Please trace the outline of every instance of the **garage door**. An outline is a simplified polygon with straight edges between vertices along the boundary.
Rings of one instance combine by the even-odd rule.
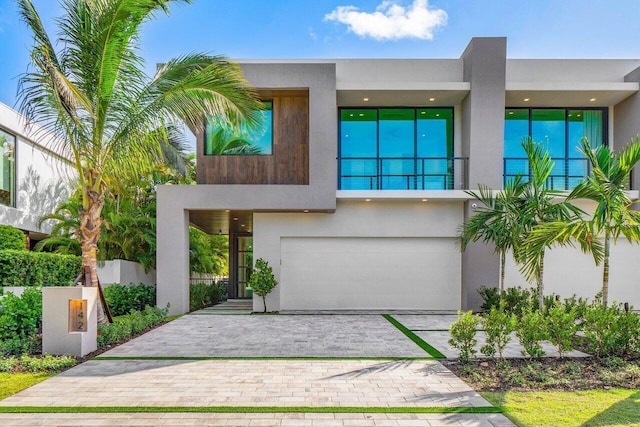
[[[386,310],[395,309],[454,310],[460,308],[461,258],[453,238],[281,238],[281,310],[375,309]]]

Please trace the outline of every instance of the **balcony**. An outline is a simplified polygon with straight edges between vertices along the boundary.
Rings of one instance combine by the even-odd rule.
[[[559,159],[553,159],[554,167],[546,183],[548,189],[564,191],[571,191],[581,181],[590,174],[591,169],[587,158],[561,158]],[[504,158],[504,184],[518,175],[521,175],[525,181],[531,176],[531,172],[527,158]]]
[[[339,179],[338,184],[339,190],[453,190],[466,189],[467,158],[457,157],[356,157],[339,159]]]

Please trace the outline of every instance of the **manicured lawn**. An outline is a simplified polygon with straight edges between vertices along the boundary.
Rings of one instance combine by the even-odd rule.
[[[0,373],[0,400],[47,379],[57,374],[56,373],[44,372],[38,373]]]
[[[612,389],[610,390],[555,391],[521,392],[516,391],[504,392],[480,392],[492,404],[504,408],[504,414],[519,426],[609,426],[640,426],[640,390]]]

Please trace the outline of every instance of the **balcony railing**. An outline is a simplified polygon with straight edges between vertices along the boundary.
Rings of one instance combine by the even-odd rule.
[[[548,189],[571,191],[581,181],[590,174],[591,170],[588,160],[584,158],[562,158],[558,159],[553,159],[554,167],[547,181],[546,185]],[[522,175],[525,181],[531,177],[531,170],[527,158],[504,158],[504,184],[518,175]]]
[[[360,157],[358,158],[343,158],[339,160],[339,189],[346,190],[443,190],[466,189],[467,158],[457,157],[412,157],[408,158],[390,157]]]

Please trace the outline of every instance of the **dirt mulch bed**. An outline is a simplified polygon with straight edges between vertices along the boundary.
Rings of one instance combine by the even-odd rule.
[[[444,360],[443,364],[477,391],[507,391],[564,390],[568,391],[579,390],[619,388],[640,389],[640,358],[626,359],[615,357],[600,359],[589,357],[587,358],[545,358],[533,360],[521,359],[509,359],[501,361],[487,360],[473,360],[465,364],[456,360]]]

